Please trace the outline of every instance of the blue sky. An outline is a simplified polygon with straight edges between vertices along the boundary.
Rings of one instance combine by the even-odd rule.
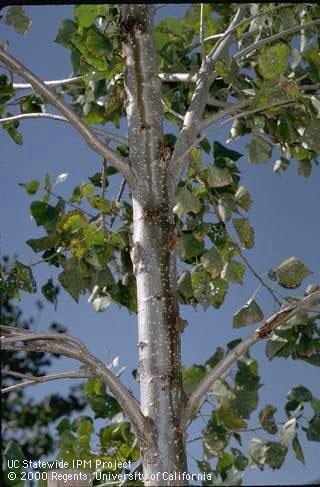
[[[83,142],[74,129],[61,122],[28,120],[19,125],[25,141],[23,146],[16,146],[4,131],[0,130],[1,150],[0,154],[1,176],[0,208],[2,225],[1,240],[2,255],[17,253],[22,263],[34,262],[38,259],[24,242],[29,238],[35,238],[43,234],[30,219],[29,206],[32,200],[17,183],[43,178],[47,171],[54,177],[62,173],[69,173],[67,181],[56,188],[56,192],[68,198],[75,186],[100,169],[100,158]],[[320,173],[317,166],[309,180],[297,175],[295,163],[281,178],[272,172],[272,163],[252,166],[245,155],[239,162],[243,183],[251,193],[254,203],[249,215],[256,232],[256,246],[246,254],[257,271],[262,274],[288,257],[295,256],[302,260],[314,273],[305,283],[319,282],[319,249],[320,227],[318,218]],[[137,342],[136,317],[115,306],[110,307],[105,313],[97,314],[84,296],[77,305],[67,293],[61,292],[57,311],[47,304],[36,322],[37,330],[44,330],[54,320],[65,324],[71,333],[85,341],[90,350],[108,363],[117,355],[128,370],[122,376],[126,384],[136,390],[130,371],[137,366]],[[72,15],[72,6],[35,6],[26,8],[33,20],[30,32],[25,36],[19,36],[3,25],[1,37],[10,40],[10,52],[28,66],[43,79],[60,79],[71,75],[69,52],[54,41],[60,21]],[[248,272],[244,286],[233,285],[221,310],[195,311],[184,306],[181,310],[182,317],[190,322],[183,336],[183,360],[186,365],[204,362],[215,350],[217,346],[224,346],[228,341],[251,332],[252,327],[239,331],[231,328],[233,313],[251,297],[258,284]],[[282,420],[287,390],[302,383],[320,398],[319,373],[317,368],[301,363],[278,359],[270,363],[264,356],[265,343],[260,343],[251,353],[260,363],[261,383],[259,411],[267,402],[279,407],[277,419]],[[267,468],[263,473],[253,468],[245,473],[245,485],[304,483],[320,476],[319,457],[320,450],[319,443],[305,441],[302,433],[300,437],[306,460],[306,467],[299,464],[290,451],[282,470],[273,472]],[[40,398],[52,391],[68,391],[70,380],[36,386],[29,390],[33,397]],[[35,266],[35,274],[41,287],[51,275],[55,279],[55,273],[45,265]],[[21,304],[26,316],[35,314],[35,295],[23,295]],[[267,294],[260,290],[257,299],[266,316],[275,310]],[[185,5],[169,5],[159,11],[160,15],[180,15]],[[67,370],[73,368],[70,360],[59,360],[54,370]],[[247,139],[243,138],[231,147],[245,154]],[[215,140],[225,143],[227,129],[215,134]],[[193,456],[199,455],[199,445],[193,443],[190,451]],[[258,417],[254,414],[249,426],[258,426]]]

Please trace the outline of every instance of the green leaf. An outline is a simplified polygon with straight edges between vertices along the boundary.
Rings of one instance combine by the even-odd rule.
[[[10,440],[7,444],[4,450],[4,455],[8,463],[9,462],[17,460],[21,465],[25,457],[22,449],[19,444],[16,440]]]
[[[280,469],[285,459],[288,450],[287,446],[284,445],[280,443],[274,442],[267,442],[265,456],[265,462],[273,469]]]
[[[200,144],[199,144],[202,149],[208,154],[210,154],[211,150],[211,148],[210,144],[206,138],[202,140],[201,140]]]
[[[108,57],[112,52],[113,47],[112,44],[108,39],[108,38],[101,34],[97,31],[93,29],[90,29],[87,34],[86,40],[86,44],[88,48],[94,56],[104,56]]]
[[[194,296],[200,304],[202,304],[205,308],[211,305],[218,309],[223,302],[225,295],[228,289],[228,285],[226,281],[218,277],[214,279],[211,279],[210,274],[206,272],[202,271],[198,272],[197,271],[192,273],[191,277]]]
[[[281,338],[277,338],[275,339],[273,338],[268,340],[266,347],[266,355],[270,361],[271,360],[277,355],[280,350],[284,348],[287,344],[288,343],[286,339]]]
[[[98,14],[97,9],[97,5],[90,4],[88,5],[77,5],[75,8],[75,16],[79,25],[82,27],[86,27],[87,28],[91,26],[96,18]]]
[[[290,390],[287,395],[288,400],[295,400],[301,402],[310,402],[313,398],[313,396],[311,392],[307,388],[302,385],[295,387]]]
[[[240,283],[241,285],[243,282],[244,275],[245,273],[245,269],[244,265],[239,262],[234,260],[231,260],[225,264],[222,271],[221,276],[222,278],[228,282]]]
[[[179,291],[185,299],[186,300],[188,300],[193,297],[193,292],[191,279],[191,275],[189,271],[185,271],[181,276],[178,281],[178,287]]]
[[[304,465],[305,465],[305,461],[303,451],[300,443],[297,436],[292,440],[292,446],[295,453],[296,458]]]
[[[248,460],[247,458],[239,449],[235,448],[232,447],[231,450],[233,458],[233,461],[236,468],[241,471],[245,470],[248,464]]]
[[[226,428],[231,429],[235,429],[244,428],[247,424],[237,415],[233,405],[232,402],[225,402],[217,409],[216,410],[216,414],[219,420],[224,424]]]
[[[235,396],[229,385],[224,381],[220,379],[218,379],[218,380],[214,382],[210,391],[210,395],[212,395],[219,406],[225,402],[229,401],[229,402],[235,398]],[[215,363],[210,364],[210,359],[205,363],[209,363],[210,367],[212,368],[217,364]],[[217,363],[223,358],[223,354],[222,356]]]
[[[208,169],[208,173],[207,178],[209,186],[214,188],[217,187],[223,187],[228,185],[232,183],[233,181],[231,175],[227,169],[221,169],[216,166],[215,166],[210,165]]]
[[[249,441],[248,446],[249,462],[249,466],[257,466],[262,471],[265,463],[265,458],[267,447],[265,443],[262,439],[258,438],[251,438]]]
[[[232,222],[239,238],[241,243],[242,244],[244,248],[249,249],[253,247],[254,245],[254,230],[249,223],[249,220],[246,218],[236,218],[232,220]]]
[[[262,136],[256,135],[258,136],[253,137],[251,141],[247,145],[249,157],[250,162],[255,163],[262,163],[267,162],[270,158],[272,154],[272,147]]]
[[[38,191],[40,184],[41,183],[37,180],[33,180],[27,183],[19,183],[20,186],[24,187],[27,193],[27,194],[32,195],[36,194],[37,190]]]
[[[309,441],[313,441],[320,442],[320,414],[315,414],[311,420],[309,422],[309,427],[306,432],[306,436]]]
[[[288,289],[295,288],[300,286],[304,278],[306,278],[313,273],[305,267],[303,263],[299,261],[296,257],[290,257],[281,263],[274,271],[275,274],[278,281],[281,286]]]
[[[306,128],[306,129],[303,134],[303,141],[307,144],[308,148],[318,153],[320,152],[320,140],[319,136],[320,128],[320,120],[318,119],[313,118],[310,122]]]
[[[3,128],[6,130],[9,135],[17,145],[22,145],[23,143],[23,138],[22,134],[17,131],[15,127],[19,124],[15,126],[12,122],[8,122],[3,124]],[[7,116],[11,116],[12,115],[8,113]]]
[[[43,225],[47,225],[55,223],[58,217],[59,213],[58,209],[48,204],[41,201],[33,201],[31,205],[31,211],[32,215],[36,222],[37,226]]]
[[[77,258],[74,257],[67,259],[63,262],[64,271],[59,274],[58,278],[60,283],[73,298],[78,303],[79,296],[87,291],[87,290],[92,288],[92,275],[84,264],[82,264]]]
[[[31,268],[17,261],[15,269],[16,269],[16,274],[17,284],[18,288],[26,292],[33,293],[37,292],[36,291],[36,282],[33,276]]]
[[[249,210],[252,204],[252,200],[250,195],[248,191],[244,186],[240,186],[237,191],[235,195],[235,197],[237,205],[247,211]]]
[[[314,398],[312,399],[310,404],[316,414],[320,414],[320,400],[316,398]]]
[[[268,404],[260,411],[259,416],[260,423],[265,431],[271,434],[275,434],[278,430],[277,426],[275,422],[274,415],[277,409],[273,406]]]
[[[234,150],[231,150],[224,146],[219,142],[214,140],[213,145],[213,149],[214,157],[217,158],[227,158],[233,160],[231,161],[236,161],[244,155]]]
[[[13,88],[11,80],[5,75],[1,74],[3,75],[0,75],[0,104],[5,104],[9,99],[15,95],[15,91]]]
[[[258,403],[258,393],[256,389],[250,390],[242,389],[236,390],[236,398],[234,404],[237,411],[240,416],[245,419],[249,419],[252,412],[256,410]]]
[[[201,203],[199,199],[191,192],[185,187],[179,190],[176,199],[176,203],[173,209],[174,213],[175,213],[180,217],[187,213],[192,212],[196,214],[200,211],[201,207]]]
[[[42,286],[41,291],[45,298],[54,305],[55,310],[56,309],[58,302],[57,297],[57,293],[56,288],[53,283],[52,279],[50,278],[44,286]]]
[[[232,211],[235,209],[235,199],[233,195],[228,193],[223,193],[225,194],[222,194],[218,201],[218,212],[219,216],[222,220],[224,222],[228,221],[230,219]]]
[[[72,429],[76,431],[79,436],[87,436],[89,437],[93,432],[94,431],[93,422],[91,418],[87,417],[79,416],[81,417],[76,418],[72,425]]]
[[[283,42],[279,42],[275,44],[267,47],[263,49],[258,57],[258,64],[260,72],[265,79],[272,79],[284,74],[287,69],[288,61],[288,57],[290,53],[290,48]]]
[[[251,299],[233,315],[233,327],[238,328],[256,323],[262,320],[264,316],[262,311],[258,304],[257,304],[255,300]]]
[[[30,246],[34,252],[38,252],[53,248],[57,245],[60,240],[60,235],[56,234],[58,233],[54,233],[47,236],[37,239],[30,239],[26,241],[26,244]]]
[[[231,455],[225,452],[224,451],[222,455],[219,459],[217,463],[216,468],[217,472],[220,474],[223,479],[226,477],[227,472],[233,464],[233,459]]]
[[[204,366],[195,364],[190,367],[183,367],[182,372],[182,376],[184,391],[185,389],[186,394],[190,394],[201,380],[202,380],[205,375],[206,371],[206,369]]]
[[[183,234],[180,240],[180,255],[182,260],[188,260],[192,258],[202,254],[204,250],[205,246],[204,242],[197,239],[191,234]]]
[[[22,6],[11,6],[7,12],[4,18],[5,23],[11,27],[19,34],[25,34],[29,29],[31,25],[32,21],[25,13]]]
[[[205,270],[208,271],[213,278],[219,276],[223,268],[223,262],[222,258],[220,254],[214,246],[210,250],[205,252],[201,257],[201,262]]]
[[[58,43],[67,48],[71,49],[73,45],[72,46],[71,39],[72,35],[77,31],[77,27],[75,23],[70,19],[65,19],[63,21],[59,27],[58,33],[56,37],[54,42]]]

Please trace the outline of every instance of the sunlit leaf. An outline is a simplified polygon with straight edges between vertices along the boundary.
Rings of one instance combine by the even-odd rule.
[[[270,158],[272,154],[272,147],[264,138],[259,135],[253,137],[251,141],[247,145],[249,157],[250,162],[255,163],[263,163],[267,162]]]
[[[196,214],[200,211],[201,207],[200,200],[190,191],[185,187],[180,189],[176,197],[176,202],[173,211],[180,217],[189,212],[192,212]]]
[[[223,268],[223,262],[222,258],[220,254],[214,246],[210,250],[205,252],[201,257],[201,262],[205,270],[206,270],[210,273],[213,278],[219,276]]]
[[[290,257],[281,263],[274,271],[278,280],[279,284],[283,287],[288,289],[295,288],[300,286],[304,278],[305,278],[312,274],[312,272],[306,268],[304,264],[300,260],[295,257]]]
[[[262,320],[264,316],[262,311],[258,304],[257,304],[255,300],[251,299],[233,315],[233,327],[238,328],[256,323]]]
[[[254,230],[249,223],[249,220],[246,218],[236,218],[232,220],[232,222],[240,240],[240,241],[244,248],[249,249],[253,247],[254,245]]]

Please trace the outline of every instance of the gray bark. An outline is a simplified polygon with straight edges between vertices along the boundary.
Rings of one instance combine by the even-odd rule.
[[[179,479],[174,481],[164,480],[163,473],[180,474],[187,471],[184,434],[180,428],[181,408],[183,404],[183,392],[181,374],[180,336],[179,327],[180,322],[176,286],[176,236],[172,210],[174,202],[174,188],[168,177],[168,148],[163,140],[162,119],[162,108],[156,54],[153,38],[152,17],[153,7],[137,5],[124,6],[123,17],[124,54],[126,62],[125,85],[128,99],[127,106],[128,129],[130,145],[130,159],[138,178],[137,188],[133,192],[133,234],[131,254],[137,285],[138,320],[139,373],[141,396],[141,410],[145,417],[149,419],[154,430],[155,442],[153,446],[142,444],[142,461],[146,486],[169,485],[187,485]]]

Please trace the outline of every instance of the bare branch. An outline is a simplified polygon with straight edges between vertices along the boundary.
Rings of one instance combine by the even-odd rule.
[[[204,41],[204,5],[202,2],[200,5],[200,18],[199,37],[200,42],[202,57],[202,58],[206,63],[206,57]]]
[[[175,111],[167,106],[163,99],[161,101],[165,112],[170,113],[174,116],[180,120],[184,121],[184,116]]]
[[[82,80],[82,76],[77,76],[70,78],[57,80],[43,81],[43,82],[46,86],[50,86],[52,87],[65,85],[74,83]],[[14,90],[25,89],[29,89],[34,87],[29,83],[13,83],[13,88]]]
[[[34,351],[54,353],[76,359],[92,372],[94,376],[101,379],[110,390],[119,403],[124,412],[130,420],[139,438],[143,441],[148,435],[152,436],[149,424],[141,412],[137,401],[132,395],[123,385],[115,374],[100,360],[96,357],[92,355],[82,341],[75,337],[63,334],[38,333],[16,327],[0,326],[1,336],[0,342],[3,350],[26,351]],[[24,342],[23,346],[11,345],[15,342]]]
[[[262,287],[263,287],[269,292],[276,303],[281,307],[282,303],[277,297],[272,289],[261,277],[255,270],[248,260],[247,258],[242,251],[239,245],[238,246],[238,251],[240,256],[245,263],[248,268],[260,283]]]
[[[225,120],[214,126],[208,131],[199,137],[188,147],[184,151],[175,162],[175,163],[186,160],[186,159],[192,150],[194,148],[203,140],[208,137],[211,133],[218,130],[222,128],[226,125],[237,119],[243,118],[249,115],[256,113],[262,112],[268,110],[273,107],[281,106],[295,103],[295,100],[290,99],[284,100],[280,102],[277,102],[273,104],[265,105],[261,107],[250,110],[245,111],[235,115]]]
[[[199,124],[200,126],[200,130],[202,130],[207,127],[216,122],[224,118],[228,115],[233,115],[235,114],[244,108],[249,106],[249,105],[251,101],[250,99],[233,104],[229,104],[227,107],[220,111],[205,119]]]
[[[105,158],[111,161],[114,166],[123,174],[130,186],[135,184],[135,177],[131,167],[126,160],[117,153],[107,147],[94,135],[92,131],[70,107],[49,87],[19,61],[12,56],[1,47],[0,48],[0,60],[13,71],[26,80],[29,81],[35,91],[56,108],[66,117],[71,125],[76,129],[91,148]]]
[[[202,62],[197,78],[195,89],[189,106],[184,118],[183,126],[178,136],[170,163],[170,172],[175,184],[178,184],[185,165],[185,157],[181,157],[185,152],[187,146],[193,144],[199,132],[199,127],[207,101],[209,94],[209,89],[217,74],[211,71],[215,62],[224,55],[230,44],[232,39],[234,27],[244,15],[244,8],[240,7],[225,34],[216,44],[209,54]]]
[[[212,386],[217,379],[221,378],[222,374],[232,366],[242,355],[256,343],[265,338],[269,338],[274,329],[285,323],[291,318],[295,316],[302,311],[306,311],[314,307],[320,303],[320,291],[316,291],[295,304],[288,306],[274,314],[246,338],[235,347],[212,369],[205,376],[192,393],[188,401],[182,417],[182,427],[185,427],[192,413],[193,409]]]
[[[43,118],[49,119],[66,122],[68,123],[69,122],[67,118],[63,116],[51,113],[48,113],[36,112],[34,113],[27,113],[19,114],[7,117],[1,118],[0,121],[1,124],[13,122],[22,120],[26,119]]]
[[[37,112],[35,113],[27,113],[19,114],[4,118],[0,119],[0,124],[28,119],[50,119],[64,122],[69,123],[69,121],[66,117],[59,115],[51,113],[45,112]],[[104,136],[106,140],[112,140],[121,144],[128,145],[128,140],[127,138],[103,129],[91,127],[91,131],[99,135]]]
[[[76,371],[71,371],[53,374],[37,377],[19,373],[12,371],[5,371],[6,374],[14,377],[18,377],[24,379],[28,379],[23,382],[9,386],[1,390],[1,394],[5,394],[10,392],[15,391],[34,385],[38,383],[42,383],[50,381],[64,379],[85,378],[89,378],[96,377],[90,371],[83,368]]]
[[[159,77],[161,81],[166,82],[187,82],[196,83],[197,79],[198,73],[193,73],[189,72],[191,73],[159,73]]]
[[[253,52],[257,49],[266,44],[272,43],[276,40],[303,30],[305,30],[313,26],[320,24],[320,19],[315,19],[317,20],[310,21],[304,24],[295,26],[263,39],[241,50],[234,55],[234,59],[239,59]]]

